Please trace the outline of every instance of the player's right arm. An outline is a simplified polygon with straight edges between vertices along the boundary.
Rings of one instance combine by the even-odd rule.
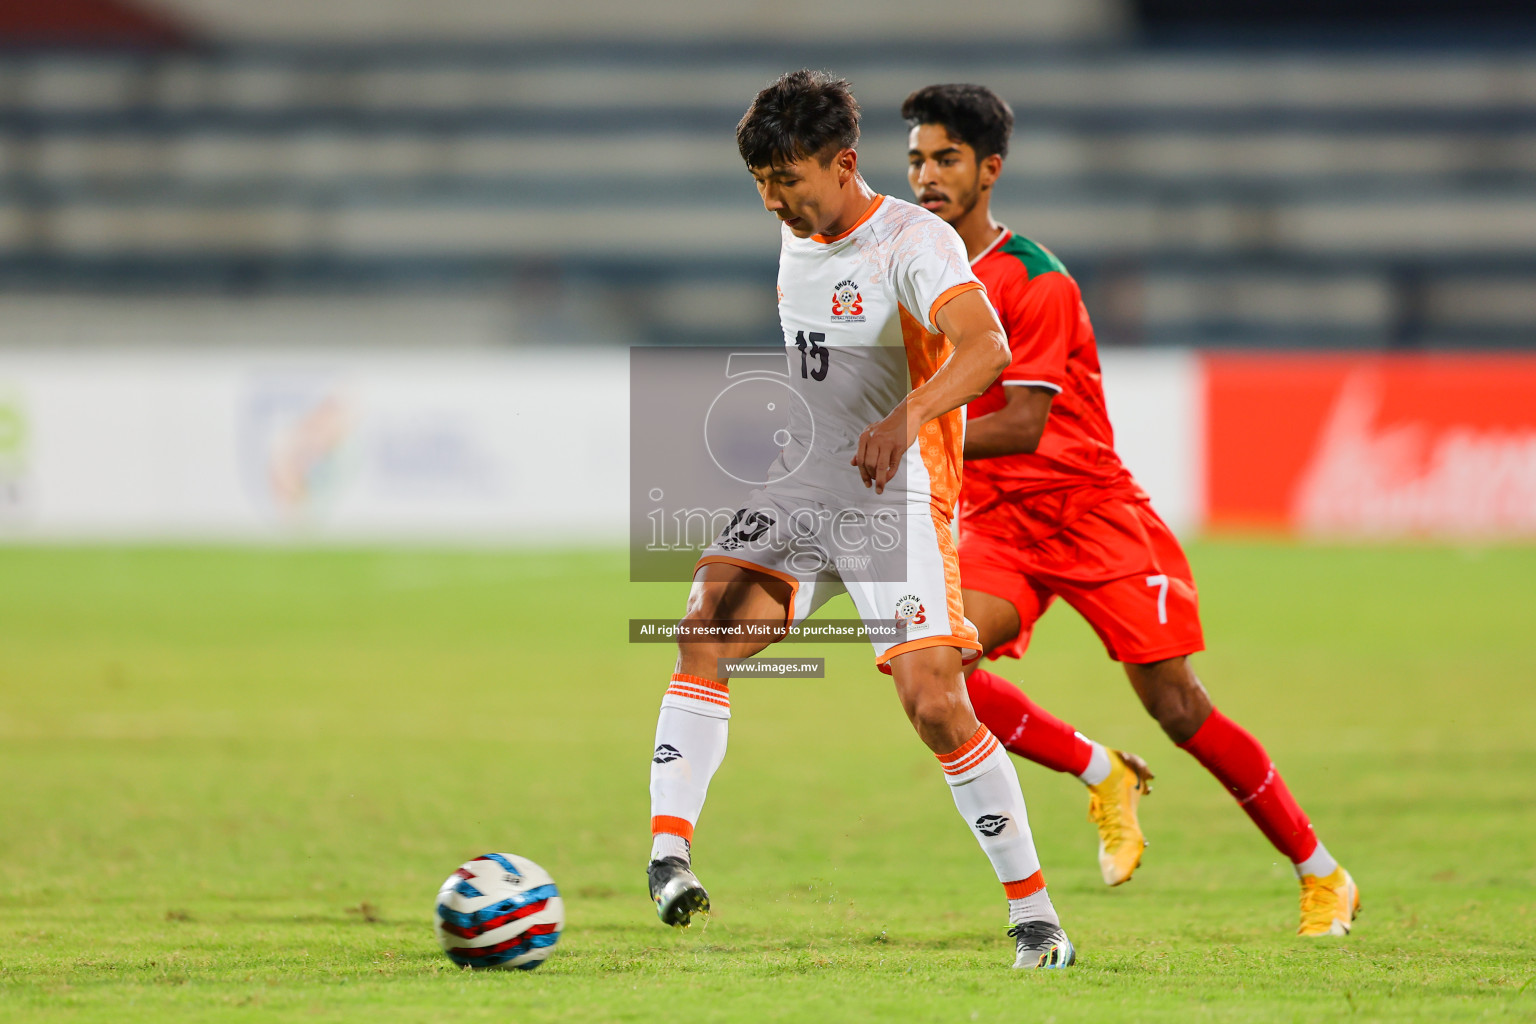
[[[1012,359],[1000,378],[1006,400],[1003,408],[968,421],[963,455],[968,460],[1035,452],[1043,436],[1053,400],[1065,385],[1069,340],[1081,312],[1078,289],[1067,275],[1053,271],[1028,281],[1009,282],[994,299],[1007,330]]]
[[[945,302],[935,315],[935,323],[954,346],[951,356],[930,379],[912,391],[891,414],[862,432],[853,465],[857,465],[866,488],[873,484],[878,494],[894,475],[902,456],[924,424],[979,397],[1009,364],[1009,342],[982,288],[972,288]]]
[[[965,461],[1016,454],[1031,454],[1037,449],[1044,432],[1056,391],[1041,386],[1023,385],[1004,387],[1005,405],[991,413],[968,421],[963,454]]]

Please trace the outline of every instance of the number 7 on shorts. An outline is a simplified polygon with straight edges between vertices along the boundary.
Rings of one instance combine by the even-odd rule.
[[[1146,583],[1148,587],[1160,587],[1157,598],[1158,620],[1160,624],[1167,624],[1167,596],[1169,584],[1169,577],[1165,574],[1147,576]]]

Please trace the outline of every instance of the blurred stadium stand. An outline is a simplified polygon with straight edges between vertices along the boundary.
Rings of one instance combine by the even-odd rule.
[[[731,130],[755,90],[790,66],[826,66],[850,78],[865,109],[864,169],[874,187],[904,197],[904,129],[895,111],[909,90],[932,81],[983,81],[1012,102],[1019,122],[997,206],[1006,223],[1056,249],[1081,280],[1105,343],[1394,348],[1536,347],[1536,36],[1506,36],[1500,45],[1434,45],[1433,31],[1385,46],[1256,46],[1207,32],[1199,45],[1149,45],[1164,27],[1210,26],[1177,4],[1143,4],[1140,37],[1130,7],[1065,0],[983,5],[983,15],[934,29],[932,8],[905,1],[873,36],[802,4],[799,15],[757,25],[690,5],[422,3],[242,3],[178,0],[140,6],[143,31],[82,19],[78,37],[0,28],[12,44],[0,56],[0,308],[100,295],[354,302],[452,296],[505,307],[505,341],[759,342],[776,336],[772,291],[777,236],[736,156]],[[804,25],[803,39],[784,38],[784,25]]]

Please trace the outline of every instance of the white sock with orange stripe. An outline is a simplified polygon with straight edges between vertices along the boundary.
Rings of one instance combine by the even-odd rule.
[[[709,782],[725,756],[730,715],[728,685],[696,676],[674,673],[663,700],[657,727],[650,777],[652,846],[651,860],[673,855],[689,861],[694,826],[703,808]]]
[[[966,820],[992,864],[1010,904],[1010,924],[1029,920],[1059,921],[1047,893],[1027,816],[1027,810],[1014,766],[1001,745],[985,726],[980,726],[970,740],[951,753],[936,756],[942,765],[958,810]]]

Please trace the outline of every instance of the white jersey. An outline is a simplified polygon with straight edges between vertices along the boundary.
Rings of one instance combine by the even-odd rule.
[[[790,382],[805,404],[793,403],[789,442],[775,466],[768,486],[776,492],[856,504],[863,503],[865,492],[857,467],[851,465],[862,430],[890,414],[911,390],[928,380],[952,353],[952,346],[933,321],[939,309],[958,294],[983,287],[972,271],[962,240],[945,221],[920,207],[889,196],[878,196],[854,227],[834,237],[799,238],[783,227],[778,286],[779,312],[790,363]],[[963,406],[928,423],[904,456],[900,474],[887,489],[888,500],[925,499],[950,515],[958,496],[964,425]]]

